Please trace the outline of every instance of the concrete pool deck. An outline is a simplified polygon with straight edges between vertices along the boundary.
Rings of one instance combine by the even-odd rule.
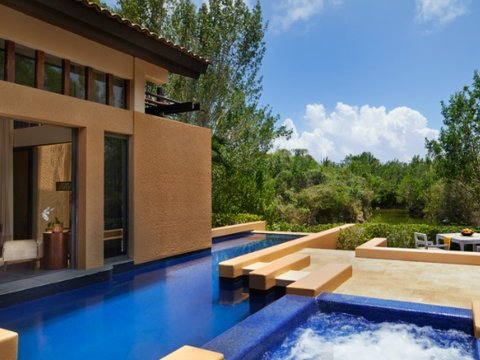
[[[311,256],[311,265],[303,270],[308,271],[314,271],[329,263],[351,263],[353,270],[353,276],[340,285],[333,293],[363,296],[385,299],[458,307],[471,309],[473,299],[480,299],[480,271],[480,267],[472,265],[463,265],[377,259],[359,258],[355,257],[355,251],[320,249],[307,248],[297,252]]]

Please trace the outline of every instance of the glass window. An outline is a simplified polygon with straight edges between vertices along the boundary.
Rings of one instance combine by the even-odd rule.
[[[128,186],[127,182],[128,166],[128,140],[125,138],[121,138],[113,136],[106,136],[104,146],[104,241],[104,257],[106,258],[126,254],[128,250],[127,242],[128,206]]]
[[[45,72],[44,85],[44,89],[50,91],[57,93],[62,93],[62,78],[63,73],[62,60],[53,56],[46,54],[45,57]]]
[[[86,84],[85,78],[86,72],[85,67],[80,65],[75,64],[71,64],[70,69],[70,96],[79,98],[84,99],[86,98],[86,88],[85,84]]]
[[[5,78],[5,44],[4,40],[0,39],[0,80],[4,80]]]
[[[16,83],[33,87],[35,86],[35,51],[26,47],[17,44],[15,47],[15,81]]]
[[[108,103],[107,102],[107,78],[106,73],[101,72],[96,70],[92,70],[93,72],[93,101],[104,104]]]
[[[126,88],[126,81],[123,79],[117,77],[113,77],[113,106],[116,107],[121,108],[125,108],[126,106],[125,102]]]

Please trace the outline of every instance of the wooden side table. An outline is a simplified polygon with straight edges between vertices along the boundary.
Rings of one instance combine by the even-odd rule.
[[[44,248],[43,263],[44,268],[49,270],[66,268],[68,263],[66,238],[64,232],[44,232],[43,235],[43,244]]]

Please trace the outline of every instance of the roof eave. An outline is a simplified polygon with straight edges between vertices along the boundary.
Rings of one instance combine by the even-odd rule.
[[[147,35],[100,12],[86,6],[82,1],[48,0],[0,0],[0,3],[34,17],[120,51],[129,54],[166,69],[171,72],[196,79],[207,70],[208,62],[182,51],[151,36]]]

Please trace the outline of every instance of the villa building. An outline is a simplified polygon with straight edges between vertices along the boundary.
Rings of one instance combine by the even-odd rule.
[[[131,259],[137,264],[211,247],[211,135],[209,130],[157,116],[198,108],[193,104],[164,103],[157,98],[146,95],[146,82],[160,85],[166,83],[170,72],[195,79],[207,70],[208,63],[205,59],[85,0],[0,0],[0,249],[8,242],[29,239],[39,243],[38,257],[43,257],[46,250],[44,240],[52,235],[44,229],[56,218],[63,223],[62,236],[71,268],[89,269],[103,266],[106,258],[121,256]]]

